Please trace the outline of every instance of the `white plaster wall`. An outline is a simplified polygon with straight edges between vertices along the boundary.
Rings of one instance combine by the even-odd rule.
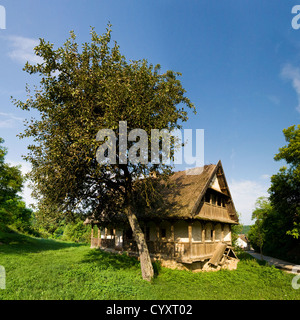
[[[115,246],[119,246],[121,247],[123,243],[123,232],[122,230],[118,230],[118,228],[115,232]]]
[[[215,175],[210,185],[210,188],[220,191],[221,191],[221,189],[216,175]]]
[[[176,223],[175,222],[174,229],[174,233],[175,241],[185,242],[189,242],[188,231],[188,223],[184,221],[180,221]]]
[[[101,229],[101,234],[100,238],[103,239],[105,239],[105,229],[103,229],[105,228]],[[107,235],[106,239],[113,239],[113,235],[109,235],[110,229],[107,230]],[[97,237],[97,235],[94,236]]]
[[[192,240],[193,242],[202,241],[202,227],[200,222],[197,221],[193,223],[192,228]]]
[[[231,241],[231,233],[229,225],[225,225],[224,228],[224,241]]]
[[[236,240],[237,247],[238,246],[242,248],[246,248],[247,247],[247,243],[246,242],[239,238]]]
[[[211,236],[211,230],[213,230],[212,228],[212,224],[210,223],[206,223],[204,227],[205,229],[205,241],[207,242],[211,242],[213,240]]]
[[[221,224],[217,224],[215,227],[215,241],[221,241],[222,239],[222,231]]]

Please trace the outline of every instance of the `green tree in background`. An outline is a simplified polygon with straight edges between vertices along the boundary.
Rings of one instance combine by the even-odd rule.
[[[282,226],[288,235],[298,240],[300,233],[300,125],[296,126],[295,125],[283,130],[283,131],[287,145],[279,149],[279,153],[275,155],[274,159],[277,161],[281,160],[285,160],[289,167],[282,167],[279,172],[271,177],[270,199],[272,204],[281,215],[282,221]]]
[[[248,237],[254,248],[259,248],[260,253],[262,256],[263,252],[263,247],[265,240],[265,234],[264,225],[267,218],[270,213],[271,213],[272,209],[271,205],[269,201],[266,197],[259,197],[256,202],[255,207],[255,209],[252,214],[252,220],[256,219],[255,220],[255,224],[251,227],[249,232]]]
[[[30,231],[31,227],[32,210],[28,209],[19,194],[22,190],[24,179],[21,172],[20,168],[17,166],[11,166],[5,162],[5,157],[7,153],[7,149],[2,146],[4,140],[0,137],[0,223],[3,225],[11,225],[15,226],[19,230],[26,231]]]
[[[257,220],[250,230],[248,235],[252,245],[256,249],[263,250],[265,254],[284,259],[290,259],[296,262],[300,262],[300,190],[300,125],[296,126],[292,126],[283,130],[287,145],[281,148],[274,158],[276,161],[285,160],[288,165],[280,168],[279,172],[271,177],[271,186],[269,190],[269,199],[265,198],[259,198],[256,205],[256,208],[253,213],[253,218]]]

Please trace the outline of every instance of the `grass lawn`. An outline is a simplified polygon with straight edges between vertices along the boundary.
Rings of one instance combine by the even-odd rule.
[[[6,289],[0,289],[0,300],[33,299],[63,299],[68,300],[75,299],[79,300],[86,299],[111,299],[115,300],[128,299],[132,300],[139,299],[189,299],[193,300],[202,299],[300,299],[300,290],[293,289],[291,285],[293,275],[258,262],[247,254],[243,254],[236,270],[232,271],[204,272],[196,273],[162,268],[151,284],[142,280],[139,262],[134,258],[123,255],[114,255],[94,249],[90,249],[88,245],[33,238],[19,234],[0,232],[0,265],[4,266],[6,271]]]

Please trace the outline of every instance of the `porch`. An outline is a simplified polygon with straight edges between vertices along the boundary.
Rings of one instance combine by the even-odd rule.
[[[153,257],[174,260],[184,263],[191,263],[208,259],[212,256],[217,244],[221,242],[231,245],[231,238],[230,225],[226,224],[206,222],[192,222],[183,221],[175,222],[163,221],[165,222],[155,223],[151,222],[143,226],[149,252]],[[92,229],[91,248],[98,248],[109,249],[119,251],[125,251],[134,254],[138,253],[136,242],[133,239],[130,230],[125,231],[121,230],[104,228],[102,231],[98,228],[98,236],[94,237]]]

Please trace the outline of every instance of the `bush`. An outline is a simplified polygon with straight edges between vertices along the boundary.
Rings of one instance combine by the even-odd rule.
[[[81,242],[87,243],[90,241],[91,227],[89,226],[85,226],[81,220],[77,220],[76,222],[67,224],[64,229],[62,237],[62,240],[68,241]]]

